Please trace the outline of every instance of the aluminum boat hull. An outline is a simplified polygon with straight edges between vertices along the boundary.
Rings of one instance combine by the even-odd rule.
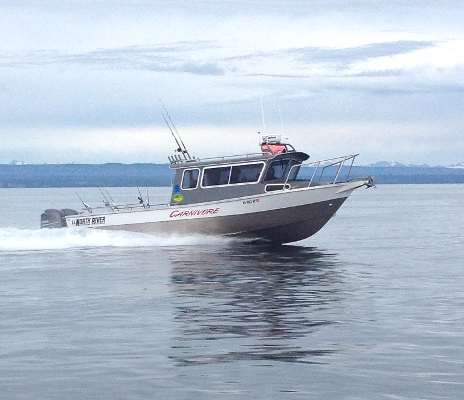
[[[356,181],[310,187],[280,190],[252,196],[186,205],[168,205],[135,209],[111,210],[107,212],[86,212],[76,215],[66,216],[66,224],[68,228],[91,228],[173,235],[199,234],[214,235],[226,235],[271,241],[277,243],[286,243],[298,241],[311,236],[321,229],[330,219],[351,193],[355,189],[367,184],[367,181]]]

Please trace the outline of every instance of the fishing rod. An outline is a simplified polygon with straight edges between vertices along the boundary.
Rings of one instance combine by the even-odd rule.
[[[183,154],[185,159],[189,159],[191,158],[189,153],[186,147],[169,114],[161,99],[159,99],[160,102],[169,120],[170,124],[168,122],[163,112],[162,113],[164,119],[170,130],[172,135],[177,143],[178,147],[177,151],[182,153]],[[171,128],[171,124],[174,131]]]
[[[106,192],[108,196],[111,201],[111,203],[114,205],[112,206],[116,206],[116,204],[113,199],[108,190],[106,188]]]
[[[163,112],[161,112],[162,115],[168,127],[171,132],[171,133],[177,144],[178,148],[176,151],[181,152],[182,152],[182,150],[180,146],[180,144],[173,131],[165,116]]]
[[[105,195],[100,187],[98,187],[98,188],[101,193],[103,197],[104,201],[103,201],[106,207],[110,207],[111,209],[111,207],[110,203],[108,199]]]
[[[149,201],[148,188],[147,186],[147,199],[146,203],[143,197],[139,187],[137,187],[139,194],[138,199],[140,204],[142,204],[144,208],[150,207]]]
[[[147,206],[150,207],[150,201],[149,196],[148,185],[146,188],[147,202]]]
[[[83,204],[86,209],[90,212],[92,212],[92,207],[83,201],[83,200],[80,195],[76,192],[76,194]]]

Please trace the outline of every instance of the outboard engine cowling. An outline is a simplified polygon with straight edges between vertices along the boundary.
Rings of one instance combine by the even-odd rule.
[[[75,210],[66,208],[67,209],[61,209],[61,211],[64,217],[70,215],[76,215],[80,213]]]
[[[64,209],[60,210],[54,209],[46,209],[41,215],[41,228],[58,228],[67,227],[65,216],[70,215],[75,215],[79,213],[75,210],[69,209]]]

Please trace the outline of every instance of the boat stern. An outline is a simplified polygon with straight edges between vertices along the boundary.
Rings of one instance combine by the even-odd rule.
[[[66,216],[71,215],[76,215],[80,213],[72,209],[60,209],[62,210],[54,209],[46,209],[41,215],[41,228],[60,228],[67,227]]]

